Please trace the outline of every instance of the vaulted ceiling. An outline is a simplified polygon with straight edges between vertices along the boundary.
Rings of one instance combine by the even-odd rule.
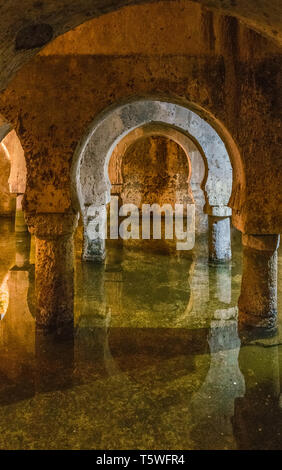
[[[90,19],[129,5],[160,1],[158,0],[25,0],[2,0],[0,8],[0,88],[3,89],[16,71],[46,44],[59,35]],[[235,16],[250,27],[270,38],[282,46],[282,0],[192,0],[194,2],[227,15]]]

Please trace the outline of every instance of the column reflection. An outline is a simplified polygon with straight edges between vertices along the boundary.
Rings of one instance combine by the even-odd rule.
[[[281,351],[275,342],[269,343],[261,341],[256,344],[247,344],[241,348],[239,359],[240,368],[244,376],[246,387],[246,391],[245,396],[235,399],[235,411],[233,423],[234,432],[239,449],[262,450],[270,450],[281,449],[282,429],[282,414],[280,394],[280,384],[279,355],[281,361]]]

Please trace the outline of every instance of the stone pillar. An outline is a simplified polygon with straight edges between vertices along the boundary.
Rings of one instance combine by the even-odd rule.
[[[245,234],[242,236],[243,250],[243,271],[241,289],[241,293],[238,304],[239,310],[239,322],[242,327],[254,327],[266,329],[268,331],[276,329],[277,311],[277,251],[279,244],[279,235],[251,235]]]
[[[226,207],[211,207],[209,213],[209,259],[212,261],[219,261],[217,262],[229,261],[231,258],[231,244],[230,221],[230,208]]]
[[[87,208],[87,212],[84,218],[84,230],[82,259],[85,261],[103,262],[105,258],[105,244],[107,228],[107,210],[105,205],[100,206],[90,206]]]
[[[26,218],[31,234],[35,235],[36,249],[35,277],[36,321],[37,328],[48,330],[57,330],[61,327],[65,327],[73,323],[74,275],[74,266],[73,237],[75,229],[77,225],[77,215],[71,214],[57,214],[41,214],[33,215],[27,214]]]
[[[16,198],[16,204],[15,223],[15,232],[27,232],[28,230],[28,228],[24,217],[24,213],[22,207],[23,194],[19,194]]]

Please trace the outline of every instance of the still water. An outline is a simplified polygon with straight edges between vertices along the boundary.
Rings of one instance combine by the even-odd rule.
[[[105,266],[82,263],[78,252],[76,257],[75,286],[74,331],[65,338],[47,337],[36,331],[34,316],[34,269],[29,236],[15,236],[12,222],[0,219],[0,449],[282,449],[282,396],[280,392],[280,367],[282,377],[282,325],[274,338],[240,341],[237,330],[236,306],[240,290],[241,270],[241,243],[239,234],[234,232],[232,241],[233,259],[227,266],[209,265],[207,258],[207,241],[203,238],[198,240],[196,248],[185,256],[171,255],[113,246],[109,247]],[[282,299],[282,254],[280,250],[279,286]]]

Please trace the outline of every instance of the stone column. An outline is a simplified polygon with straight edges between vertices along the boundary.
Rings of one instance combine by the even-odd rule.
[[[230,221],[231,209],[228,207],[210,207],[208,211],[209,219],[209,259],[212,261],[216,261],[220,262],[229,261],[231,258],[231,242]]]
[[[107,209],[105,205],[100,206],[88,206],[86,214],[84,217],[84,230],[82,259],[85,261],[103,262],[105,255],[105,244],[107,228]]]
[[[30,232],[35,235],[36,249],[35,272],[36,321],[37,328],[41,328],[47,330],[57,330],[61,327],[65,327],[73,323],[74,275],[74,269],[73,236],[77,223],[77,215],[71,214],[57,214],[41,214],[33,215],[27,214],[26,218]]]
[[[256,327],[271,330],[275,330],[277,317],[277,251],[279,244],[279,235],[251,235],[245,234],[242,236],[243,250],[243,272],[241,288],[241,293],[238,304],[239,310],[239,323],[244,327]]]
[[[16,198],[16,204],[15,223],[15,232],[19,233],[22,232],[27,232],[28,230],[28,228],[24,217],[24,213],[22,207],[23,194],[19,194]]]

